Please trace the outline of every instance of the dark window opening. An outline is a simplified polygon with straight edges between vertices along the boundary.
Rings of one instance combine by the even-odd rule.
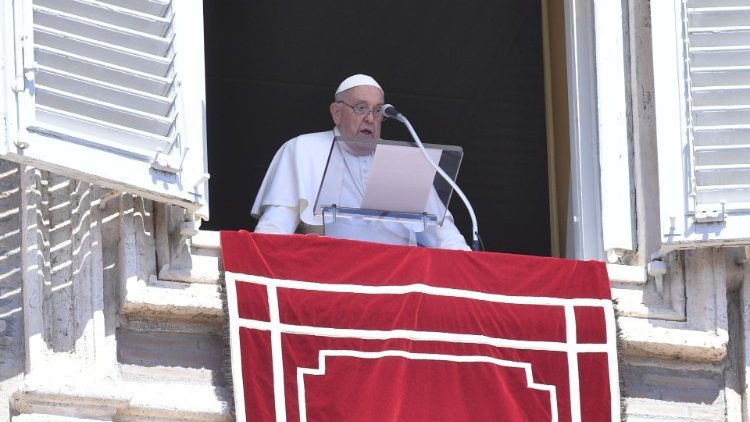
[[[541,2],[493,1],[381,2],[362,4],[354,2],[204,2],[211,221],[202,224],[204,229],[253,229],[255,222],[248,212],[270,161],[281,143],[299,134],[332,129],[333,125],[328,110],[336,85],[352,73],[369,73],[385,88],[386,100],[407,115],[424,142],[462,145],[465,154],[458,180],[478,214],[481,235],[487,250],[538,255],[550,255],[550,240]],[[470,223],[466,209],[455,194],[450,206],[461,232],[469,239]],[[412,140],[399,122],[385,121],[382,135],[384,139]]]

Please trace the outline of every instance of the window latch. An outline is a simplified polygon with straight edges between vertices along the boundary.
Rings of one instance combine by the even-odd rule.
[[[157,170],[176,174],[182,171],[185,158],[189,148],[186,147],[183,151],[181,157],[173,157],[168,154],[165,154],[158,150],[151,163],[151,167]]]
[[[726,217],[726,204],[723,200],[720,204],[702,204],[696,205],[694,220],[697,223],[706,223],[723,222]]]

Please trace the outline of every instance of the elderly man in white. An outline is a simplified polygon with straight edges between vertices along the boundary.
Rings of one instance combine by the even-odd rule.
[[[384,92],[378,83],[370,76],[358,74],[345,79],[339,86],[330,109],[335,128],[331,131],[301,135],[286,142],[279,150],[270,165],[252,208],[252,215],[260,220],[254,231],[260,233],[289,234],[296,232],[323,234],[323,219],[312,212],[334,136],[357,140],[379,139],[383,117]],[[448,212],[441,226],[431,226],[420,232],[415,232],[404,224],[367,221],[352,221],[336,225],[337,234],[327,233],[334,236],[389,244],[416,245],[449,249],[470,250]],[[340,205],[361,203],[363,190],[372,161],[372,155],[345,156],[350,178],[343,181]]]

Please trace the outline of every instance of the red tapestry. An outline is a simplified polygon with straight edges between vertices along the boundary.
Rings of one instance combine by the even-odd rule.
[[[604,421],[620,420],[615,324],[608,278],[603,263],[481,252],[468,252],[385,245],[312,236],[259,235],[243,231],[221,233],[230,319],[232,364],[237,419],[251,421]]]

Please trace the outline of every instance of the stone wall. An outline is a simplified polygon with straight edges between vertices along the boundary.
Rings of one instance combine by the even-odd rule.
[[[10,420],[9,397],[21,380],[24,370],[24,336],[22,302],[21,218],[20,219],[21,200],[19,168],[16,164],[6,161],[0,160],[0,421]]]
[[[745,408],[747,389],[745,379],[747,337],[744,333],[750,322],[746,284],[748,270],[745,248],[704,248],[669,253],[663,260],[668,270],[660,281],[653,276],[638,278],[611,271],[610,275],[613,279],[613,295],[617,301],[618,321],[620,328],[622,360],[621,365],[627,421],[747,421]]]
[[[182,210],[30,168],[0,161],[0,192],[3,196],[0,218],[0,309],[3,346],[0,351],[0,393],[7,404],[0,409],[0,420],[31,421],[96,419],[125,421],[178,420],[217,421],[230,420],[231,398],[224,375],[225,346],[219,282],[218,245],[204,250],[198,244],[200,236],[196,236],[191,249],[185,234],[192,226]]]

